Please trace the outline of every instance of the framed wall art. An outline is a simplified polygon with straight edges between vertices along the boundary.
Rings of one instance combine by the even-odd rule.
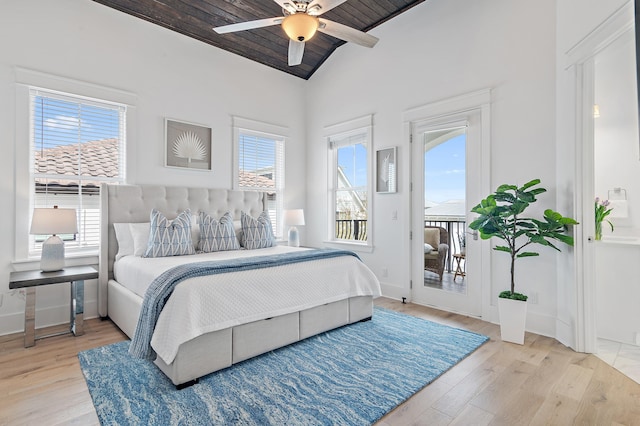
[[[210,171],[212,168],[212,130],[208,127],[196,124],[169,119],[165,119],[165,167],[171,167]]]
[[[393,193],[397,192],[397,175],[396,152],[396,147],[381,149],[376,152],[376,193]]]

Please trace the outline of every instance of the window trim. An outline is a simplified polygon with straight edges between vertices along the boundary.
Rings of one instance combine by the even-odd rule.
[[[248,134],[253,136],[273,139],[282,141],[282,157],[281,161],[282,169],[279,174],[280,178],[276,181],[276,223],[272,224],[276,238],[279,240],[284,240],[284,228],[283,224],[285,187],[286,157],[286,147],[288,143],[290,135],[290,130],[286,127],[245,118],[242,117],[232,116],[233,140],[233,159],[232,176],[233,188],[237,190],[244,190],[240,187],[239,178],[239,143],[241,134]],[[254,189],[260,191],[262,189]]]
[[[33,254],[29,255],[29,233],[31,213],[31,194],[34,190],[31,175],[30,159],[31,155],[30,122],[30,89],[40,89],[50,92],[68,94],[82,98],[99,100],[100,102],[126,105],[125,121],[126,119],[125,141],[132,138],[135,127],[135,108],[137,101],[137,95],[117,89],[44,73],[23,68],[15,67],[15,141],[14,158],[15,164],[24,164],[28,167],[16,167],[14,186],[15,223],[13,264],[37,261],[40,255]],[[98,253],[98,248],[66,253],[66,258],[78,258],[93,259]],[[124,175],[129,176],[130,162],[136,160],[131,157],[132,151],[126,142],[124,157],[128,160],[123,168]]]
[[[327,215],[327,238],[325,243],[348,247],[352,249],[371,252],[373,248],[374,235],[373,204],[373,171],[374,167],[373,127],[373,115],[367,115],[362,117],[325,127],[323,133],[328,152]],[[338,186],[337,177],[337,151],[332,145],[331,139],[341,139],[365,133],[364,141],[367,147],[367,210],[368,232],[366,241],[341,240],[335,237],[335,229],[336,191]]]

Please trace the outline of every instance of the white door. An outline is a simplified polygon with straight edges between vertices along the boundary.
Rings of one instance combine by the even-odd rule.
[[[483,168],[482,138],[483,132],[481,108],[443,118],[427,119],[411,123],[412,149],[412,302],[481,318],[483,311],[483,277],[489,273],[482,270],[482,252],[487,244],[482,244],[476,233],[466,226],[477,216],[469,212],[485,195],[482,182],[487,182],[488,166]],[[452,200],[447,203],[442,198],[436,203],[425,199],[425,188],[432,184],[446,186],[453,180],[449,177],[462,172],[454,168],[461,163],[451,160],[451,168],[447,163],[447,157],[443,155],[436,165],[433,161],[430,168],[439,170],[438,177],[425,179],[425,172],[429,172],[429,164],[425,164],[425,152],[455,141],[465,140],[461,155],[466,155],[463,163],[465,178],[456,186],[461,186],[461,200]],[[425,245],[424,236],[425,225],[441,227],[449,232],[449,254],[442,282],[436,273],[425,269],[424,258]],[[460,247],[457,234],[465,236],[465,248]],[[459,262],[464,275],[455,274]]]

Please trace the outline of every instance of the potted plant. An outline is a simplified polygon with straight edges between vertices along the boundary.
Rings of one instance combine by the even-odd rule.
[[[602,240],[602,222],[605,221],[609,223],[612,233],[614,230],[614,226],[609,220],[605,219],[612,211],[612,207],[609,207],[610,203],[608,200],[601,201],[597,196],[595,199],[595,240]]]
[[[483,240],[495,237],[504,241],[505,245],[494,246],[494,250],[507,253],[511,256],[510,266],[511,282],[510,290],[501,292],[498,300],[502,340],[522,344],[524,343],[524,331],[526,318],[527,296],[515,291],[515,261],[520,258],[538,256],[538,252],[530,251],[530,245],[539,244],[560,251],[550,240],[556,240],[573,247],[573,237],[567,234],[568,225],[578,224],[575,220],[550,209],[544,210],[544,221],[524,216],[526,209],[533,203],[537,201],[536,196],[546,192],[545,188],[535,186],[540,184],[540,179],[534,179],[522,186],[504,184],[499,186],[494,193],[485,198],[470,211],[479,215],[468,227],[478,231]]]

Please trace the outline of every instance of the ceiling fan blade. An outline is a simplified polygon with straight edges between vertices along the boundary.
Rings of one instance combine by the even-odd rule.
[[[320,18],[319,17],[320,24],[317,31],[319,31],[342,40],[355,43],[366,47],[373,48],[379,39],[378,38],[363,32],[339,23]]]
[[[292,0],[273,0],[284,9],[291,13],[296,13],[296,8]]]
[[[218,27],[214,27],[213,30],[220,34],[246,30],[265,27],[281,24],[284,18],[282,17],[276,17],[274,18],[270,18],[250,21],[227,25]]]
[[[301,42],[292,40],[289,41],[288,60],[288,65],[290,66],[301,65],[304,51],[305,42]]]

